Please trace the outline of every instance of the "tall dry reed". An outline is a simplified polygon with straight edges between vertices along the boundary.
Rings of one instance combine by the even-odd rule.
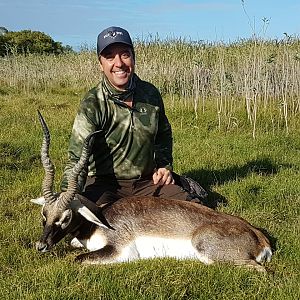
[[[300,109],[300,42],[298,38],[281,40],[267,41],[257,39],[241,40],[229,44],[219,43],[188,42],[182,39],[163,41],[158,38],[154,38],[149,41],[136,41],[137,73],[144,79],[153,83],[159,88],[163,95],[167,95],[171,98],[171,102],[180,101],[186,106],[193,106],[197,118],[199,113],[203,113],[208,102],[215,102],[219,128],[224,124],[230,127],[234,121],[236,107],[243,105],[249,122],[252,126],[252,134],[255,138],[258,119],[264,117],[280,119],[283,123],[288,133],[289,127],[289,117],[299,115]],[[0,93],[14,92],[27,93],[44,91],[49,92],[59,89],[86,90],[98,82],[100,74],[96,54],[92,51],[82,51],[58,56],[34,55],[20,55],[0,58]]]

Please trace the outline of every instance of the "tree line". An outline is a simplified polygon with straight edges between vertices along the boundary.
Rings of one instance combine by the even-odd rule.
[[[15,54],[26,54],[30,53],[37,54],[61,54],[67,52],[73,51],[72,46],[63,46],[61,42],[54,41],[50,36],[42,32],[38,31],[25,30],[19,31],[9,31],[4,27],[0,27],[0,56],[3,56]]]

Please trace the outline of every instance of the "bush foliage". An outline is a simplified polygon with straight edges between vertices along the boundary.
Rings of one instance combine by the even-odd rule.
[[[2,56],[19,53],[25,54],[29,53],[46,54],[59,54],[71,50],[70,46],[63,47],[61,42],[57,42],[53,40],[50,36],[40,31],[23,30],[21,31],[9,31],[1,35],[0,36],[0,55]]]

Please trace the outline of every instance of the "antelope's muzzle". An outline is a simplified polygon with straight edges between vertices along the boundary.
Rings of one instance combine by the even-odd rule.
[[[48,244],[41,241],[37,241],[39,242],[36,242],[36,250],[40,252],[48,252],[50,250]]]

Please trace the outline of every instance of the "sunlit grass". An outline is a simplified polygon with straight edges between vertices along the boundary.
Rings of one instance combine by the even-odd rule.
[[[22,77],[21,72],[11,75],[8,65],[0,65],[6,73],[0,80],[0,206],[0,299],[211,299],[299,299],[300,231],[300,135],[298,98],[291,95],[298,93],[298,64],[288,65],[288,59],[283,64],[294,67],[295,76],[288,79],[293,87],[287,99],[268,95],[265,101],[256,102],[258,112],[254,123],[253,112],[247,111],[243,85],[232,88],[235,92],[231,95],[228,90],[224,91],[222,101],[218,93],[221,87],[211,81],[205,90],[186,79],[189,72],[188,55],[206,55],[211,74],[219,74],[220,62],[224,64],[226,70],[235,70],[236,74],[245,75],[242,57],[250,55],[254,45],[233,45],[229,50],[204,48],[180,44],[160,45],[139,45],[138,72],[145,78],[160,86],[164,94],[166,110],[173,128],[174,142],[174,164],[176,172],[188,175],[199,181],[209,192],[208,204],[218,204],[216,209],[244,217],[254,225],[263,229],[270,237],[274,251],[273,259],[267,266],[268,274],[263,274],[226,264],[206,266],[194,261],[158,260],[112,265],[83,267],[73,261],[75,256],[84,250],[71,250],[67,239],[55,247],[51,253],[40,254],[33,247],[41,232],[40,208],[31,203],[30,199],[40,195],[43,172],[39,156],[42,134],[36,111],[40,109],[50,128],[52,139],[50,154],[56,167],[56,185],[57,189],[67,157],[67,146],[73,120],[80,100],[86,90],[97,83],[99,74],[94,54],[82,53],[64,57],[18,57],[7,60],[14,71],[27,69],[27,77]],[[289,45],[278,45],[291,55],[299,50],[297,44]],[[201,97],[196,103],[192,95],[199,87]],[[284,115],[282,98],[288,106],[289,115]],[[274,68],[275,76],[280,68],[279,58]],[[219,60],[214,60],[213,51],[218,53]],[[261,76],[258,84],[262,85],[266,83]],[[277,45],[266,45],[268,51]],[[148,70],[141,67],[147,62]],[[228,61],[230,56],[239,58]],[[262,46],[257,50],[262,55]],[[46,73],[39,68],[48,68]],[[288,94],[283,88],[283,96]],[[166,72],[163,78],[160,72]]]
[[[214,107],[218,128],[237,126],[241,120],[239,113],[247,116],[244,121],[250,124],[252,136],[256,137],[257,131],[261,126],[260,122],[267,121],[266,131],[275,130],[283,126],[287,132],[293,131],[295,126],[291,117],[299,116],[300,108],[299,94],[300,90],[300,44],[298,38],[290,39],[264,41],[259,39],[239,40],[230,44],[217,43],[207,44],[200,42],[193,42],[180,39],[176,40],[162,41],[158,37],[152,40],[136,41],[136,70],[140,77],[153,83],[159,88],[163,95],[170,95],[173,106],[176,102],[193,107],[196,116],[201,113],[211,109],[211,102]],[[96,85],[99,80],[99,67],[95,52],[91,51],[84,51],[77,53],[69,53],[61,56],[41,55],[13,56],[0,58],[1,65],[0,94],[5,95],[12,92],[29,94],[42,92],[60,95],[80,95],[90,87]]]

